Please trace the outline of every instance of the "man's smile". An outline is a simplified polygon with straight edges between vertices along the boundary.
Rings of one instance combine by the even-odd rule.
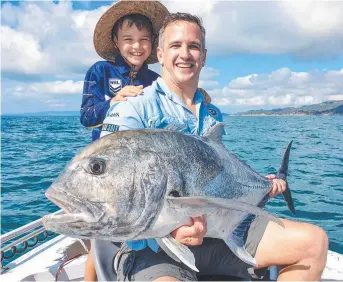
[[[179,68],[188,68],[189,69],[193,67],[195,65],[191,63],[176,63],[176,66]]]

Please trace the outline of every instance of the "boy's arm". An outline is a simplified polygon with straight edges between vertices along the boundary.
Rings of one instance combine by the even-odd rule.
[[[97,69],[94,65],[87,73],[85,78],[83,90],[83,95],[80,113],[81,115],[80,120],[83,125],[87,127],[92,127],[101,125],[105,117],[110,104],[110,99],[106,101],[105,98],[105,92],[103,80],[105,75],[101,71],[101,69]]]
[[[124,101],[122,102],[117,102],[111,107],[107,113],[105,120],[103,122],[102,131],[100,137],[103,137],[114,132],[125,130],[131,130],[144,128],[146,127],[138,112],[137,111],[130,101]]]

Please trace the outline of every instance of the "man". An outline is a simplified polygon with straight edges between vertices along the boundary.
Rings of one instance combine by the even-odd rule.
[[[200,72],[205,63],[206,58],[205,39],[205,31],[199,19],[189,14],[177,13],[167,17],[160,32],[157,55],[162,67],[162,77],[157,79],[151,86],[144,89],[144,96],[114,104],[110,109],[104,122],[102,136],[120,130],[144,128],[166,128],[178,130],[194,134],[202,135],[212,126],[223,119],[220,112],[214,105],[204,105],[202,97],[197,90]],[[256,260],[258,267],[263,269],[271,265],[287,265],[280,271],[279,280],[318,280],[325,266],[328,240],[324,231],[318,227],[308,224],[281,219],[284,224],[285,228],[261,218],[255,218],[246,234],[245,248]],[[136,242],[128,242],[130,247],[124,246],[117,258],[118,276],[118,281],[127,280],[172,281],[197,280],[196,273],[181,263],[176,262],[158,248],[155,240],[144,240]],[[180,242],[190,246],[196,260],[196,265],[201,274],[214,275],[232,275],[250,279],[259,274],[232,253],[222,240],[204,238],[206,231],[206,223],[203,217],[193,218],[193,226],[182,226],[171,234]],[[271,193],[275,195],[285,190],[285,182],[275,179]]]

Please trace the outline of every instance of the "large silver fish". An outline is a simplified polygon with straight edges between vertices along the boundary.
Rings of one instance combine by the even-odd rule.
[[[46,192],[46,196],[63,210],[66,214],[46,216],[43,221],[46,229],[59,233],[81,237],[115,241],[121,241],[156,238],[159,244],[169,255],[196,270],[194,256],[187,247],[179,243],[168,234],[182,225],[190,223],[190,217],[205,215],[207,222],[207,237],[222,238],[234,253],[244,261],[254,266],[257,262],[244,250],[243,233],[246,227],[239,225],[248,214],[266,216],[282,225],[279,220],[257,206],[266,198],[272,187],[272,182],[254,171],[224,147],[221,138],[224,124],[220,123],[212,128],[205,138],[167,130],[142,130],[117,132],[100,139],[89,145],[68,164],[64,171]],[[285,179],[287,174],[290,144],[287,149],[277,177]],[[295,212],[291,195],[287,186],[284,196],[291,211]],[[233,232],[237,226],[241,227]]]

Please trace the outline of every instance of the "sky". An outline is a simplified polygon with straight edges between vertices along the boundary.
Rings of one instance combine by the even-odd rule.
[[[199,86],[205,89],[210,94],[213,103],[226,113],[234,113],[254,109],[269,109],[314,104],[329,100],[343,100],[343,1],[245,1],[175,0],[173,1],[160,1],[172,12],[189,12],[202,18],[206,33],[207,60],[200,76]],[[1,113],[5,114],[50,111],[78,111],[81,104],[83,81],[87,70],[96,62],[103,59],[96,54],[93,45],[93,34],[95,25],[103,13],[115,2],[97,1],[78,1],[74,2],[58,1],[1,1]],[[159,64],[148,66],[155,71],[160,72]]]

